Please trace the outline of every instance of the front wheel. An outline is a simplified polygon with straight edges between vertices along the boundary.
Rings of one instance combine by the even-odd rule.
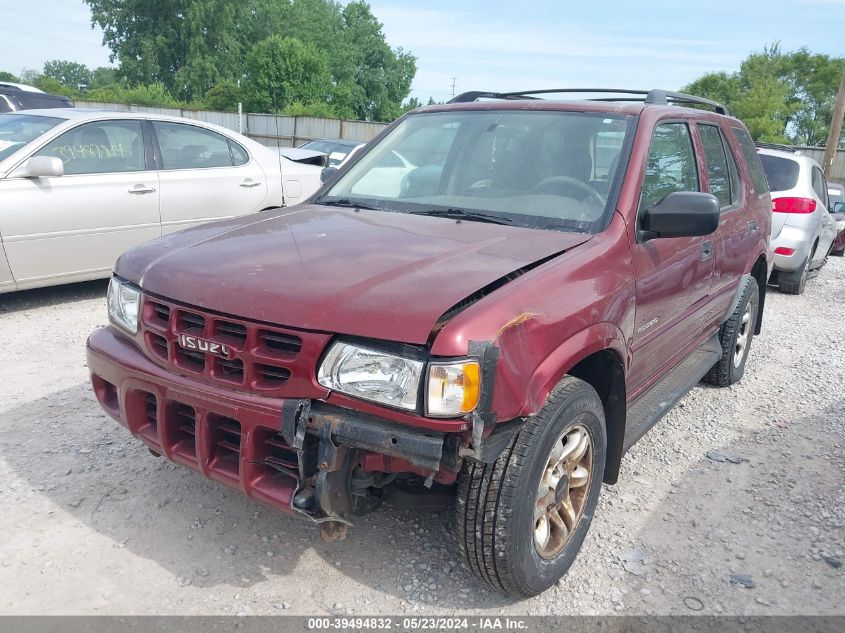
[[[603,406],[595,390],[582,380],[567,375],[553,390],[539,414],[528,419],[509,445],[492,465],[466,460],[460,474],[455,513],[455,530],[462,552],[474,574],[491,586],[512,595],[525,596],[537,595],[557,582],[571,566],[584,540],[598,501],[605,463],[606,435]]]

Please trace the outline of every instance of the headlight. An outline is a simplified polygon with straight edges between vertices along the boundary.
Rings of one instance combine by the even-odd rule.
[[[140,302],[140,289],[113,276],[109,284],[107,300],[109,318],[112,322],[131,334],[136,334],[138,327],[138,318]]]
[[[476,361],[465,361],[453,363],[432,363],[428,370],[426,415],[437,417],[453,417],[463,415],[472,411],[476,408],[480,395],[480,364]]]
[[[410,359],[359,346],[338,342],[333,345],[324,359],[318,371],[318,382],[323,386],[356,397],[407,410],[417,410],[418,393],[424,362]]]

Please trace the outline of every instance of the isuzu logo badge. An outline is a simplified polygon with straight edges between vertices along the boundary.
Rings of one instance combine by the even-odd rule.
[[[233,354],[231,348],[223,344],[210,341],[186,334],[181,334],[178,339],[179,346],[185,349],[207,353],[227,359],[232,358]]]

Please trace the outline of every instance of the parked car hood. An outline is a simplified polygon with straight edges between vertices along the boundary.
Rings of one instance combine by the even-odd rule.
[[[590,235],[549,231],[397,213],[305,205],[204,225],[173,234],[132,249],[118,259],[116,274],[141,286],[147,292],[212,311],[287,326],[419,344],[425,343],[438,318],[466,297],[518,269],[586,242]]]

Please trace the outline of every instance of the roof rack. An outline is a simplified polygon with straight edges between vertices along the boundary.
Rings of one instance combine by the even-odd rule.
[[[802,151],[791,146],[780,144],[764,142],[755,142],[755,146],[759,148],[777,150],[798,154]]]
[[[481,98],[510,100],[531,99],[537,99],[539,95],[555,94],[590,93],[632,95],[628,97],[614,97],[589,99],[594,101],[629,102],[642,102],[649,105],[690,104],[706,105],[713,108],[716,113],[730,116],[728,109],[724,104],[698,96],[658,89],[648,90],[615,89],[607,88],[562,88],[556,89],[533,90],[503,93],[476,91],[465,92],[451,99],[448,103],[461,103],[474,102]]]

